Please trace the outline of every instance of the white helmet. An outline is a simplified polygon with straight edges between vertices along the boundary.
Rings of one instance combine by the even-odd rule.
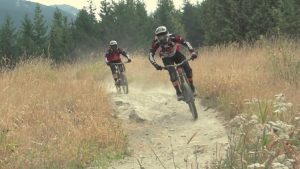
[[[160,26],[156,28],[155,33],[156,36],[167,34],[168,34],[168,30],[167,30],[166,26]]]
[[[112,41],[111,40],[109,44],[110,46],[117,45],[117,41],[113,40]]]

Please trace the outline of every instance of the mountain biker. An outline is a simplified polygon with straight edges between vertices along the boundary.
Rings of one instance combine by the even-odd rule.
[[[123,50],[119,48],[118,47],[117,41],[113,40],[109,42],[109,48],[106,53],[105,56],[105,61],[108,66],[110,66],[115,83],[117,84],[118,82],[116,71],[116,69],[114,65],[110,63],[122,63],[121,56],[122,55],[127,58],[129,64],[131,61],[131,59],[127,53]],[[120,70],[123,72],[125,71],[124,66],[125,65],[116,65],[119,66]]]
[[[160,49],[159,54],[162,59],[163,63],[165,66],[169,65],[173,65],[174,63],[178,64],[185,60],[186,58],[180,51],[181,45],[182,45],[188,48],[189,52],[191,53],[191,57],[193,60],[197,58],[197,54],[190,43],[186,41],[179,35],[170,34],[165,26],[160,26],[156,29],[155,34],[155,38],[152,44],[150,51],[149,59],[152,65],[158,70],[163,70],[162,66],[158,65],[156,62],[154,57],[157,50]],[[168,70],[170,77],[170,79],[176,91],[177,99],[182,101],[183,97],[183,96],[179,86],[179,83],[176,75],[176,71],[174,67],[169,67]],[[197,94],[197,92],[193,84],[192,71],[192,70],[188,62],[185,62],[182,66],[187,76],[189,83],[195,97]]]

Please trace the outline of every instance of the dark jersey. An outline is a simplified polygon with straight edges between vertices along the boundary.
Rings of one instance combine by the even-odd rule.
[[[128,56],[126,52],[119,48],[116,50],[108,49],[105,55],[105,58],[106,62],[121,62],[121,55],[126,56],[124,57],[128,58]]]
[[[176,53],[176,52],[180,51],[182,45],[186,47],[187,47],[190,52],[193,52],[194,50],[190,43],[184,40],[181,36],[172,34],[170,34],[167,42],[165,43],[160,43],[158,39],[156,37],[152,43],[152,46],[150,50],[149,61],[150,59],[151,63],[155,63],[154,56],[157,50],[159,50],[159,54],[161,58],[170,57],[174,56]]]

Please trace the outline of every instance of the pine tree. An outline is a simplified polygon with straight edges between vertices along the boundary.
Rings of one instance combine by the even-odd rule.
[[[200,12],[200,6],[199,4],[194,6],[187,0],[185,0],[184,6],[183,8],[182,23],[187,33],[186,38],[194,45],[198,45],[203,44],[204,38],[204,34],[202,28]]]
[[[65,16],[64,15],[63,22],[63,27],[62,25],[63,33],[62,38],[64,50],[65,53],[68,57],[68,61],[74,61],[76,59],[75,56],[76,55],[70,55],[75,48],[75,45],[73,35],[74,28],[72,23],[70,24],[67,17]]]
[[[116,27],[115,26],[115,18],[113,8],[113,4],[109,2],[106,0],[102,0],[100,3],[100,10],[99,15],[101,19],[100,23],[98,24],[98,28],[102,36],[99,38],[105,43],[113,38],[111,33],[114,32],[115,32]]]
[[[208,44],[220,43],[235,42],[249,41],[251,42],[256,40],[262,36],[273,35],[276,31],[277,19],[274,15],[274,9],[278,8],[277,5],[278,0],[238,0],[240,1],[233,0],[229,0],[225,1],[221,0],[205,0],[201,5],[201,17],[203,28],[205,32],[205,37]]]
[[[158,0],[158,7],[154,13],[154,17],[156,24],[156,26],[164,25],[165,26],[172,32],[180,34],[184,34],[184,29],[182,24],[181,23],[180,18],[181,20],[181,14],[179,10],[178,12],[175,8],[172,0]]]
[[[74,47],[72,36],[72,31],[69,25],[67,17],[63,16],[62,12],[58,9],[57,8],[54,14],[51,28],[49,40],[50,40],[50,55],[53,60],[57,63],[63,62],[66,61],[74,61],[71,59],[76,59],[70,57],[70,54]]]
[[[18,60],[18,59],[15,52],[16,52],[16,32],[15,34],[16,29],[13,25],[13,23],[10,17],[8,16],[5,21],[5,22],[1,28],[0,31],[0,67],[6,67],[10,68],[14,67]]]
[[[296,0],[287,0],[283,1],[279,1],[279,5],[278,9],[273,13],[275,13],[275,17],[278,18],[278,28],[281,33],[290,36],[288,37],[299,38],[300,36],[300,2]]]
[[[85,10],[87,9],[82,9],[78,14],[78,15],[75,21],[75,25],[76,29],[75,38],[76,42],[80,45],[83,45],[83,43],[88,46],[92,45],[93,47],[93,40],[95,37],[96,36],[94,31],[95,25],[93,22],[91,22],[89,13]]]
[[[277,18],[274,18],[273,11],[273,9],[277,8],[277,4],[278,0],[257,0],[247,1],[243,0],[241,4],[240,5],[240,9],[234,13],[242,15],[244,17],[239,20],[243,20],[243,24],[239,24],[240,28],[242,25],[244,29],[241,29],[239,32],[243,39],[249,41],[253,41],[257,40],[260,36],[266,36],[274,34],[277,23]]]
[[[20,36],[19,45],[18,45],[21,51],[21,54],[25,56],[25,57],[32,56],[34,56],[33,55],[35,51],[34,37],[33,24],[31,20],[28,16],[27,14],[26,14],[22,23],[20,32]]]
[[[34,27],[34,40],[36,48],[35,54],[38,55],[43,55],[46,53],[47,49],[47,28],[46,22],[42,13],[42,12],[41,8],[39,4],[37,4],[35,10],[34,20],[34,24],[33,29]]]
[[[136,42],[138,42],[140,48],[146,46],[147,48],[149,44],[149,40],[152,40],[153,36],[153,32],[155,28],[155,25],[153,25],[151,19],[147,14],[145,3],[139,0],[136,3],[136,8],[135,15],[138,16],[137,19],[135,29],[136,29],[135,38],[139,40],[136,40]]]
[[[96,10],[93,3],[93,0],[88,0],[89,5],[88,9],[89,11],[90,21],[94,23],[92,24],[96,24],[97,23],[96,16],[95,12]]]

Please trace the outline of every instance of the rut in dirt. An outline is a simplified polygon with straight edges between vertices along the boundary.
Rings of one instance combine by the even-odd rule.
[[[223,122],[219,117],[219,113],[214,110],[206,110],[200,105],[200,101],[196,99],[199,116],[198,120],[194,121],[187,105],[183,102],[178,102],[175,97],[173,90],[169,90],[167,87],[147,89],[140,88],[136,85],[131,85],[129,95],[117,94],[113,88],[110,88],[111,96],[115,104],[115,112],[117,117],[123,120],[123,127],[129,138],[129,144],[130,156],[123,159],[112,164],[111,169],[139,169],[143,168],[147,169],[172,168],[198,168],[204,168],[210,165],[211,162],[223,154],[223,148],[227,146],[228,142],[226,133]],[[216,151],[217,148],[221,150]]]

